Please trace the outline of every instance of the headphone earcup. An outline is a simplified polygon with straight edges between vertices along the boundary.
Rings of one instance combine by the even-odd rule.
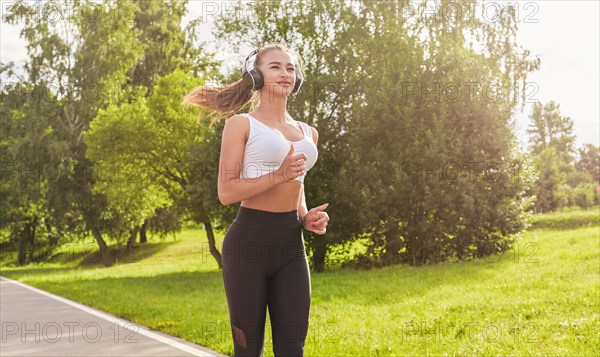
[[[246,88],[253,90],[261,89],[264,85],[264,80],[262,74],[259,70],[253,69],[248,72],[244,72],[243,75],[243,83]]]
[[[303,82],[303,76],[301,72],[298,72],[296,78],[295,84],[293,90],[292,89],[292,94],[297,94],[297,93],[300,89],[301,86]]]
[[[259,89],[263,88],[264,84],[264,79],[261,72],[260,71],[256,69],[252,69],[250,72],[252,75],[254,79],[255,87],[254,89]]]

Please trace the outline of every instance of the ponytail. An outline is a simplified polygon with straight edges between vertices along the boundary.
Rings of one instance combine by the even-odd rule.
[[[245,87],[241,79],[222,88],[207,86],[200,86],[194,89],[183,98],[182,105],[191,105],[208,108],[214,111],[222,113],[213,119],[210,124],[211,125],[217,121],[236,112],[249,102],[255,96],[253,91]],[[205,110],[201,110],[199,117],[197,118],[197,122],[206,114]]]

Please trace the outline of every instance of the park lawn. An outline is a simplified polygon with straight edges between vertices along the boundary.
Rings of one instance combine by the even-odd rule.
[[[556,222],[560,214],[537,216],[538,226],[523,234],[513,250],[498,256],[466,262],[444,263],[419,267],[400,265],[366,271],[331,268],[323,273],[312,273],[312,297],[309,333],[305,348],[305,356],[482,355],[600,355],[600,225],[593,210],[583,214],[593,218],[563,230]],[[17,267],[1,266],[0,274],[97,308],[159,331],[177,336],[225,354],[233,355],[228,313],[221,273],[206,246],[204,230],[186,229],[173,241],[153,242],[121,258],[121,263],[109,268],[99,267],[89,255],[77,254],[77,247],[66,251],[52,263]],[[269,320],[266,321],[265,356],[273,356]],[[548,218],[552,228],[543,227],[544,216]],[[93,263],[79,264],[85,258]],[[220,248],[222,234],[217,243]]]

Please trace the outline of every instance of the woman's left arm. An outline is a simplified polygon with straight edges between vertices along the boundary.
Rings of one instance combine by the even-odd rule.
[[[304,190],[304,184],[302,184],[301,196],[299,200],[298,209],[298,214],[303,226],[306,228],[305,221],[304,223],[304,218],[305,216],[308,211]],[[312,138],[316,147],[318,140],[318,133],[316,129],[312,127],[309,126],[309,128],[312,132]]]
[[[324,210],[328,207],[329,203],[324,204],[308,210],[307,208],[304,190],[304,183],[302,186],[301,196],[298,207],[298,214],[304,228],[315,233],[320,235],[325,234],[327,223],[329,220],[329,216]],[[318,134],[315,128],[311,128],[313,135],[313,139],[316,145],[318,138]],[[308,223],[305,222],[309,219]]]

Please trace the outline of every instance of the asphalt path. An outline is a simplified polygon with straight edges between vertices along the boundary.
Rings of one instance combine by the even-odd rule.
[[[174,356],[224,356],[204,347],[150,329],[99,310],[4,277],[0,277],[0,357],[23,356],[121,356]]]

